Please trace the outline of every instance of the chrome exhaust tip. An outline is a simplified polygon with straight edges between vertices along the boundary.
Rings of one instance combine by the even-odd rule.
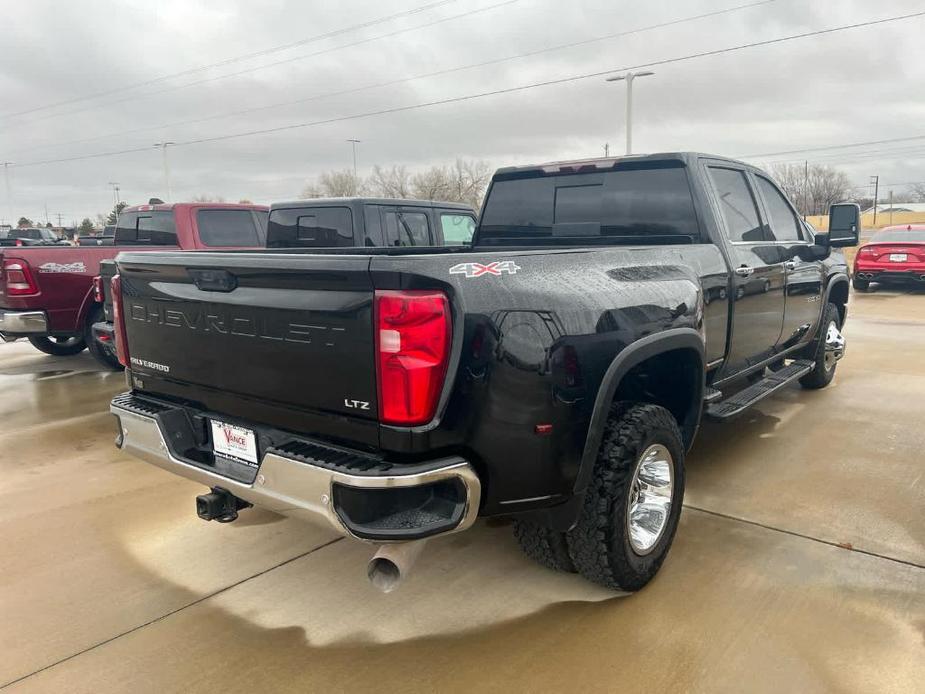
[[[384,593],[391,593],[407,577],[424,547],[426,539],[392,544],[381,545],[368,563],[367,574],[369,581],[377,588]]]

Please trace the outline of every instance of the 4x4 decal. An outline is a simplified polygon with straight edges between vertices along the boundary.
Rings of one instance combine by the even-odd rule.
[[[499,276],[503,273],[514,274],[522,268],[512,261],[497,261],[486,264],[471,262],[458,264],[450,268],[449,274],[461,274],[468,278],[474,278],[489,275]]]

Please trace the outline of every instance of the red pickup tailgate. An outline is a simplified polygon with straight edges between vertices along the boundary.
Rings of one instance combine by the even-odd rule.
[[[35,286],[35,292],[24,295],[10,295],[6,288],[5,273],[0,278],[0,307],[10,309],[33,310],[44,310],[49,318],[49,331],[72,332],[77,330],[78,322],[91,291],[92,278],[99,273],[100,261],[115,257],[121,249],[114,247],[89,247],[44,246],[5,248],[0,255],[4,266],[13,263],[23,265]]]

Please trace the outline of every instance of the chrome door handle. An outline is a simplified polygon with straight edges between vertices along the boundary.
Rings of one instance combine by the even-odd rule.
[[[741,266],[734,270],[735,274],[741,277],[747,277],[751,276],[754,272],[754,268],[746,266]]]
[[[785,270],[790,271],[795,270],[798,264],[797,262],[793,261],[787,261],[783,263],[783,266]]]

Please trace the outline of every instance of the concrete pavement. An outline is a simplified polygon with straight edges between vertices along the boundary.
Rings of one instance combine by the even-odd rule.
[[[192,512],[197,486],[122,455],[111,445],[115,431],[105,403],[124,386],[121,374],[100,373],[88,355],[55,360],[21,343],[0,346],[0,683],[12,691],[154,692],[226,689],[268,691],[563,691],[914,691],[925,683],[925,473],[922,439],[925,397],[925,293],[883,291],[851,296],[848,352],[831,387],[816,393],[789,388],[733,424],[705,426],[688,462],[687,505],[672,553],[656,581],[635,596],[616,596],[572,576],[545,571],[521,556],[505,522],[480,523],[473,531],[431,542],[411,579],[392,595],[380,595],[364,581],[367,547],[265,512],[248,510],[232,525],[201,523]]]

